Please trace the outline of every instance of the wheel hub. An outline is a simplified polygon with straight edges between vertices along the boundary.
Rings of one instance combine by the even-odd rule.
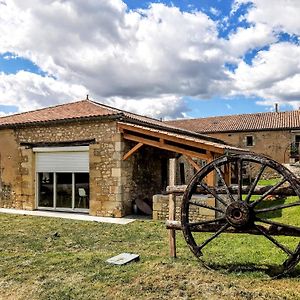
[[[229,205],[226,210],[225,215],[228,222],[234,227],[241,227],[245,226],[249,224],[251,220],[251,215],[249,207],[246,203],[240,201],[238,202],[234,202]]]

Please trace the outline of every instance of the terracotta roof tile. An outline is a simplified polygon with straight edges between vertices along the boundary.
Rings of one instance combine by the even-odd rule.
[[[95,116],[114,115],[119,113],[120,111],[100,105],[96,105],[93,101],[86,100],[85,100],[64,104],[23,113],[13,115],[0,118],[0,126],[10,125],[25,124],[41,122],[45,122],[63,120],[81,118],[91,117]]]
[[[184,129],[202,133],[223,132],[246,131],[269,130],[294,129],[300,129],[300,110],[296,110],[294,111],[261,113],[224,116],[193,119],[174,120],[165,122],[167,124],[183,128]]]
[[[0,128],[38,124],[46,124],[50,122],[59,122],[68,120],[70,121],[74,120],[87,119],[97,117],[97,118],[106,117],[114,117],[120,121],[124,121],[142,124],[148,126],[157,128],[160,130],[166,130],[191,136],[195,136],[204,140],[224,144],[223,141],[208,136],[184,129],[168,124],[156,119],[124,111],[90,100],[80,100],[82,101],[73,102],[23,113],[2,117],[0,119]]]
[[[218,139],[192,131],[194,129],[183,129],[179,127],[168,124],[159,120],[121,110],[96,102],[89,100],[80,100],[82,101],[73,102],[23,113],[8,116],[0,118],[0,128],[31,125],[44,124],[51,122],[59,122],[68,120],[73,121],[92,118],[110,117],[114,118],[119,122],[129,122],[133,126],[143,128],[145,128],[150,131],[156,131],[183,139],[215,146],[228,151],[242,151],[238,148],[229,146],[222,141]]]

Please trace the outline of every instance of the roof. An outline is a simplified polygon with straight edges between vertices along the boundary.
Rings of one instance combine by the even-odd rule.
[[[214,117],[191,119],[174,120],[165,122],[166,124],[201,133],[233,132],[238,131],[251,131],[272,130],[295,129],[300,129],[300,110],[294,110],[296,111],[274,112],[248,114],[244,114]]]
[[[213,148],[217,148],[223,150],[222,152],[228,152],[232,153],[237,152],[248,152],[247,150],[228,145],[205,140],[200,137],[193,137],[178,133],[171,132],[163,130],[158,130],[156,129],[143,126],[134,124],[130,124],[123,122],[118,122],[121,128],[134,130],[135,128],[139,132],[146,132],[150,135],[156,136],[154,135],[156,134],[165,135],[166,137],[173,138],[171,137],[176,138],[176,141],[183,141],[181,142],[187,145],[191,142],[190,144],[193,145],[199,145],[204,144],[209,147]]]
[[[52,123],[57,123],[80,120],[103,119],[111,118],[111,119],[144,125],[154,128],[197,137],[207,141],[211,141],[217,143],[224,144],[224,141],[200,134],[165,123],[159,120],[121,110],[90,100],[80,100],[80,101],[68,103],[40,109],[28,112],[21,113],[3,117],[0,118],[0,128],[10,128],[22,126],[39,125],[46,125]]]
[[[105,116],[118,114],[118,110],[114,110],[110,108],[107,108],[102,105],[96,105],[92,101],[86,100],[79,101],[40,109],[33,111],[26,112],[3,117],[0,118],[0,127],[11,125],[19,125],[48,122],[53,121],[84,118],[98,116]]]

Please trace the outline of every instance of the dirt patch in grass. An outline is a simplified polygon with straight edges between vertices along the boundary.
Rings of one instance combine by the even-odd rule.
[[[188,248],[180,232],[178,236],[178,258],[174,260],[168,257],[168,236],[163,223],[150,221],[137,221],[127,225],[106,224],[25,216],[15,216],[0,214],[1,229],[0,236],[0,299],[159,299],[300,299],[300,271],[298,266],[292,277],[276,280],[269,280],[267,273],[268,268],[281,262],[282,256],[273,245],[261,237],[244,235],[232,235],[226,234],[217,239],[205,253],[211,262],[218,265],[219,271],[210,271],[201,266]],[[107,264],[105,259],[123,252],[140,253],[141,261],[123,266],[114,266]],[[295,241],[291,237],[287,242],[291,243]],[[199,238],[206,238],[203,233]]]

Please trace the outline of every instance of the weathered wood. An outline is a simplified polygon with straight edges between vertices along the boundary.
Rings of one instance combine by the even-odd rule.
[[[150,139],[142,137],[137,136],[133,134],[131,134],[124,132],[123,135],[124,139],[125,139],[148,145],[154,147],[161,149],[162,149],[181,154],[206,160],[207,159],[207,155],[202,153],[196,152],[197,151],[186,150],[183,145],[181,146],[176,146],[165,143],[161,143],[161,141],[157,141]]]
[[[290,229],[288,229],[278,226],[272,226],[266,227],[258,225],[256,226],[263,228],[266,233],[270,235],[281,236],[281,235],[288,236],[300,236],[300,230],[288,228]],[[219,230],[224,224],[206,224],[208,225],[203,225],[191,226],[191,231],[196,232],[215,232]],[[256,235],[261,235],[260,231],[254,228],[242,228],[240,229],[231,227],[224,231],[226,233],[239,233],[244,234],[244,233]],[[180,222],[178,221],[166,221],[166,227],[167,229],[178,230],[182,230],[182,226]]]
[[[228,166],[227,163],[224,167],[224,179],[227,185],[229,186],[231,183],[231,179],[232,173],[231,175],[231,170],[230,163]]]
[[[216,176],[215,172],[210,172],[206,177],[207,182],[206,180],[207,185],[212,186],[214,186],[216,181]],[[207,163],[210,163],[214,160],[214,156],[212,152],[208,152],[208,158]]]
[[[128,158],[140,148],[143,146],[143,143],[139,143],[137,144],[131,149],[123,156],[123,160],[126,160]]]
[[[203,139],[203,144],[199,141],[197,141],[185,139],[177,135],[172,135],[164,133],[158,130],[152,131],[148,130],[145,128],[137,127],[133,125],[121,123],[118,123],[119,130],[125,133],[126,133],[125,130],[130,132],[132,133],[136,133],[146,135],[153,138],[154,137],[178,143],[183,143],[183,145],[187,145],[193,147],[200,148],[206,150],[211,151],[215,153],[224,154],[224,148],[218,147],[214,145],[210,144],[209,145],[210,141],[209,140],[207,144]]]
[[[189,156],[185,155],[185,157],[187,160],[192,166],[193,167],[197,170],[195,171],[198,171],[202,168]]]
[[[175,186],[176,184],[176,159],[174,158],[169,160],[169,185],[171,186]],[[176,258],[176,232],[174,229],[170,229],[169,232],[169,238],[170,256],[174,258]],[[169,197],[169,219],[170,221],[174,221],[176,216],[176,195],[174,194],[170,194]]]
[[[286,196],[296,196],[296,194],[293,188],[289,187],[279,187],[279,188],[272,192],[271,195]],[[180,194],[184,193],[185,189],[186,189],[187,185],[179,185],[171,187],[169,185],[166,189],[166,194],[173,193]],[[272,186],[256,186],[252,194],[255,195],[262,195],[269,190]],[[226,194],[226,189],[223,187],[210,187],[215,190],[217,194]],[[238,186],[236,185],[229,185],[229,190],[231,194],[237,194],[238,190]],[[200,186],[197,186],[196,192],[193,194],[208,194],[208,192]],[[243,194],[247,194],[250,190],[250,186],[243,186],[242,188],[242,192]]]

